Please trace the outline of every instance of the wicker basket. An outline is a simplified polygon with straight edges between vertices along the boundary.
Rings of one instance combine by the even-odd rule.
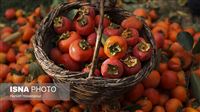
[[[149,41],[149,42],[153,48],[153,50],[151,58],[148,62],[144,63],[144,65],[142,69],[135,75],[130,76],[118,79],[107,79],[100,77],[84,78],[80,77],[84,74],[81,72],[77,72],[69,71],[60,67],[53,62],[49,57],[49,52],[52,47],[53,47],[51,43],[51,39],[55,37],[56,35],[55,31],[53,29],[53,22],[54,18],[58,16],[60,14],[65,13],[72,9],[76,9],[82,7],[80,6],[89,5],[89,3],[75,2],[73,3],[62,3],[49,13],[45,19],[41,22],[41,26],[38,30],[33,41],[34,52],[37,60],[38,62],[46,73],[54,78],[54,82],[57,83],[63,83],[65,82],[70,83],[70,95],[72,99],[80,103],[92,104],[96,104],[100,103],[104,101],[109,101],[117,98],[129,90],[129,88],[136,84],[146,77],[149,73],[154,67],[156,62],[156,47],[150,30],[147,25],[146,25],[142,19],[140,20],[143,22],[144,26],[141,31],[140,34]],[[118,8],[109,8],[105,7],[104,9],[104,13],[105,13],[111,17],[111,19],[114,18],[112,21],[119,24],[121,21],[127,17],[131,16],[131,13],[122,9]],[[99,8],[95,6],[97,13],[98,13]]]

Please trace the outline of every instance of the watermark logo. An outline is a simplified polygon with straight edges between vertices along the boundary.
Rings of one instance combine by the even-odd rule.
[[[19,84],[5,83],[1,83],[0,86],[0,97],[4,97],[8,99],[9,100],[69,100],[70,98],[70,87],[68,83],[57,83],[56,85],[53,83],[39,84],[25,85],[27,84]]]

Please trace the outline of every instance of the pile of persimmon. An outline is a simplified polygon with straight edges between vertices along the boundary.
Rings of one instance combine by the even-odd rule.
[[[141,70],[144,62],[149,60],[151,56],[152,50],[152,46],[140,35],[140,31],[143,26],[142,22],[135,16],[128,17],[121,22],[121,24],[117,24],[111,21],[110,17],[108,15],[104,15],[103,20],[103,37],[104,41],[102,41],[99,52],[98,57],[100,62],[94,74],[96,76],[101,76],[105,78],[119,78],[125,76],[133,75],[137,74],[139,70]],[[100,21],[100,15],[96,14],[94,8],[89,6],[84,6],[79,9],[75,17],[71,20],[65,16],[61,15],[55,18],[53,24],[54,30],[58,37],[59,37],[56,42],[56,46],[50,51],[50,56],[52,60],[59,65],[63,65],[67,70],[74,71],[82,71],[88,73],[90,69],[92,59],[96,41],[97,35],[95,30],[98,26]]]

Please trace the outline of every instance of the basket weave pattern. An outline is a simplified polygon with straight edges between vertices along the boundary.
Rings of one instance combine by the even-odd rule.
[[[144,25],[140,33],[140,35],[144,37],[150,43],[153,48],[153,50],[151,58],[148,62],[145,62],[143,68],[135,75],[130,76],[121,78],[119,79],[105,79],[101,77],[93,77],[88,79],[86,78],[82,78],[83,73],[81,72],[75,72],[64,69],[55,64],[49,57],[49,52],[52,47],[53,47],[51,41],[56,35],[56,34],[53,28],[53,22],[54,18],[73,9],[77,9],[85,5],[89,5],[88,3],[76,2],[72,3],[63,3],[59,5],[48,14],[46,18],[44,18],[40,25],[42,25],[41,26],[36,33],[35,38],[33,38],[33,44],[35,56],[38,62],[46,73],[52,77],[54,78],[54,82],[57,83],[63,83],[67,82],[69,83],[71,88],[70,89],[71,98],[78,102],[89,104],[94,103],[100,103],[100,102],[108,100],[117,98],[127,91],[128,89],[139,82],[146,77],[153,68],[155,66],[156,58],[156,47],[150,30],[141,18],[141,20]],[[112,21],[118,24],[120,24],[122,20],[126,18],[127,17],[131,16],[131,13],[119,8],[109,8],[105,7],[105,9],[104,13],[110,16]],[[96,11],[98,12],[98,7],[96,7]]]

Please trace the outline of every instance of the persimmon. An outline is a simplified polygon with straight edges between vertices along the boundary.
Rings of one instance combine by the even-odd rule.
[[[186,86],[186,79],[185,72],[183,71],[179,71],[177,74],[178,79],[177,83],[178,81],[178,85],[182,86]]]
[[[164,106],[162,105],[166,105],[164,104],[168,101],[169,97],[167,94],[163,93],[161,93],[160,96],[159,105]]]
[[[156,20],[158,18],[158,14],[157,14],[156,10],[153,9],[149,11],[149,15],[152,20]]]
[[[145,78],[142,82],[145,88],[155,88],[159,85],[160,81],[160,73],[158,71],[155,70],[151,71],[151,73],[146,77],[148,78]]]
[[[53,81],[51,79],[48,75],[42,74],[38,76],[37,80],[39,84],[50,83]]]
[[[27,26],[23,31],[22,40],[28,42],[26,41],[30,41],[30,40],[34,34],[35,33],[35,29],[31,27],[29,27]],[[25,22],[25,21],[24,20],[24,22]]]
[[[79,104],[79,107],[84,110],[87,109],[87,105],[85,104]]]
[[[33,106],[42,102],[41,100],[31,100],[30,102]]]
[[[25,76],[21,74],[13,74],[12,77],[12,82],[15,83],[23,83],[25,80]]]
[[[165,106],[166,112],[178,112],[176,111],[182,107],[182,105],[181,101],[175,98],[171,98],[173,99],[169,99],[166,103]]]
[[[174,43],[170,40],[166,39],[165,38],[163,46],[163,50],[167,51],[171,48],[169,47]]]
[[[168,32],[170,23],[168,19],[164,19],[166,20],[158,21],[156,24],[156,26],[159,26],[165,28]]]
[[[4,64],[0,64],[0,78],[4,79],[4,77],[5,79],[7,75],[10,71],[10,67],[9,69],[8,65]]]
[[[192,27],[188,27],[183,30],[189,33],[193,36],[195,33],[195,29]]]
[[[29,48],[28,44],[23,43],[23,45],[22,43],[19,47],[19,52],[24,53],[25,53],[28,48]]]
[[[29,104],[26,104],[22,105],[18,105],[14,108],[14,112],[31,112],[32,110],[32,106]]]
[[[183,52],[184,50],[184,48],[177,42],[173,42],[175,43],[172,43],[169,49],[173,54],[176,54],[178,52]]]
[[[185,87],[181,86],[177,86],[177,87],[173,89],[171,93],[172,95],[172,97],[176,98],[183,102],[185,102],[188,98],[187,93],[187,89]]]
[[[33,107],[32,112],[50,112],[50,110],[48,106],[42,103],[39,103],[37,104]]]
[[[183,69],[187,69],[189,66],[190,68],[190,66],[192,62],[192,54],[190,52],[182,51],[183,52],[178,52],[173,56],[179,57],[180,58],[182,63],[182,67]]]
[[[29,61],[28,57],[24,55],[25,56],[19,56],[21,57],[17,58],[17,62],[16,63],[22,66],[28,63]]]
[[[159,26],[155,26],[154,28],[153,26],[152,33],[154,34],[158,33],[162,33],[164,36],[166,40],[168,37],[168,32],[166,28]]]
[[[133,13],[134,15],[139,16],[145,18],[147,18],[148,15],[145,9],[143,8],[138,8],[134,10]]]
[[[0,34],[7,33],[5,32],[9,33],[13,33],[13,31],[14,31],[12,27],[7,26],[3,27],[0,31]]]
[[[76,106],[73,106],[75,107],[70,108],[69,112],[82,112],[83,111],[80,107]]]
[[[6,57],[7,61],[12,62],[16,62],[16,55],[17,53],[15,49],[11,48],[10,48],[6,55]]]
[[[35,7],[34,14],[36,17],[40,17],[41,15],[41,7],[37,7],[36,9]]]
[[[51,107],[55,106],[55,105],[60,103],[60,101],[56,99],[58,99],[58,95],[57,97],[55,93],[45,92],[47,93],[43,93],[43,100],[41,101],[45,102],[43,103]]]
[[[6,53],[0,52],[0,62],[1,64],[5,64],[7,60],[6,57]]]
[[[174,71],[179,71],[183,68],[181,68],[182,63],[181,65],[181,61],[177,56],[176,58],[175,56],[171,58],[168,62],[168,68]]]
[[[187,107],[183,109],[183,112],[199,112],[199,111],[191,107]]]
[[[8,73],[5,80],[6,83],[11,83],[12,81],[12,74],[10,73]]]
[[[7,8],[4,14],[5,18],[8,20],[14,19],[16,17],[15,14],[16,10],[13,8],[9,8],[8,10]]]
[[[127,95],[127,99],[131,101],[135,101],[139,98],[141,97],[144,92],[144,87],[142,83],[138,83],[138,84],[132,87],[130,91],[129,91]]]
[[[172,71],[170,70],[166,70],[168,71],[164,71],[161,76],[161,84],[162,88],[167,89],[172,89],[176,87],[178,78],[177,77],[177,72]]]
[[[12,104],[10,101],[5,99],[6,97],[2,98],[0,98],[0,112],[6,112],[11,108]]]
[[[142,22],[136,17],[135,16],[131,16],[125,19],[121,22],[121,26],[124,28],[133,28],[138,29],[138,30],[142,28],[143,26]]]
[[[141,99],[139,100],[135,103],[141,106],[141,110],[143,110],[145,112],[149,112],[152,108],[153,107],[151,101],[147,99]]]
[[[58,105],[53,106],[51,110],[51,112],[66,112],[64,107],[60,104],[56,104]]]
[[[168,70],[168,64],[163,62],[159,63],[159,68],[158,69],[160,73],[162,73],[167,70]]]
[[[73,101],[69,100],[65,100],[67,101],[63,101],[62,104],[65,108],[67,110],[68,110],[75,105]]]
[[[169,32],[169,39],[174,42],[176,41],[176,38],[178,34],[181,30],[177,31],[172,30],[170,31]]]
[[[24,15],[24,11],[21,9],[17,9],[15,13],[16,17],[18,18],[23,16]]]
[[[25,25],[27,21],[26,18],[22,17],[18,17],[16,21],[17,24],[21,26],[21,25]]]
[[[160,98],[160,94],[156,89],[152,88],[149,88],[144,91],[144,96],[148,98],[151,102],[154,106],[155,105],[159,103]]]
[[[165,111],[164,107],[160,106],[156,106],[154,107],[152,112],[165,112]]]

